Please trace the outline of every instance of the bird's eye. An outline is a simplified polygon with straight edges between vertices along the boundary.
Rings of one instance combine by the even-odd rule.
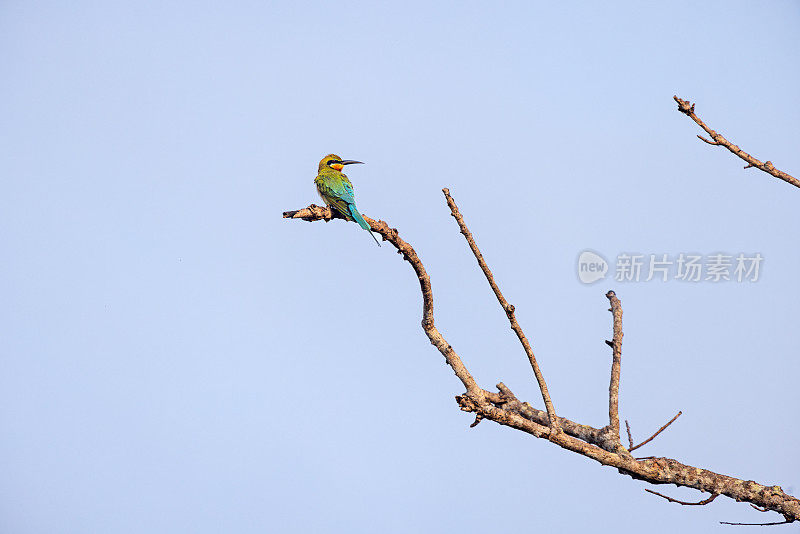
[[[336,160],[331,159],[326,162],[326,165],[330,166],[331,164],[336,163]]]

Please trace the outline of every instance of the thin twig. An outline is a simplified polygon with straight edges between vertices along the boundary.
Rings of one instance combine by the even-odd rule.
[[[633,443],[631,431],[630,426],[628,420],[625,420],[626,427],[628,440],[629,442],[629,453],[633,448]]]
[[[555,409],[550,397],[546,383],[537,362],[529,342],[515,317],[515,307],[508,303],[494,280],[493,275],[476,244],[474,239],[448,189],[444,187],[443,192],[452,215],[456,220],[461,231],[468,243],[495,295],[505,312],[513,330],[519,339],[527,355],[540,389],[541,393],[548,416],[551,429],[556,433],[559,428],[559,424]]]
[[[629,450],[631,452],[634,450],[639,448],[653,440],[654,438],[662,432],[669,426],[681,415],[682,415],[682,411],[679,411],[675,416],[658,430],[651,436],[647,439],[635,446],[631,446]]]
[[[708,140],[702,136],[698,134],[697,137],[704,142],[713,146],[717,146],[721,144],[720,143]]]
[[[658,492],[645,488],[645,491],[650,493],[661,497],[671,502],[679,504],[688,506],[692,506],[707,505],[720,495],[717,493],[712,493],[710,497],[701,501],[697,502],[689,502],[678,500],[662,494]]]
[[[720,524],[740,526],[772,526],[791,523],[794,521],[789,519],[779,522],[757,523],[746,523],[730,522],[726,522],[720,521]]]
[[[756,510],[760,512],[768,512],[771,510],[767,510],[769,509],[759,507],[751,503],[750,506]]]
[[[619,399],[619,391],[621,364],[623,331],[622,330],[622,317],[623,313],[621,303],[614,291],[608,291],[606,295],[611,305],[610,311],[613,316],[613,340],[611,345],[613,353],[610,384],[609,387],[609,415],[610,427],[614,437],[619,443],[620,435],[619,437],[620,426],[618,409]]]
[[[749,164],[744,168],[755,167],[796,187],[800,188],[800,180],[789,174],[775,168],[770,161],[762,162],[733,144],[720,134],[710,128],[694,113],[695,105],[688,101],[681,99],[674,95],[673,98],[678,104],[678,110],[688,116],[702,128],[713,140],[713,142],[706,139],[698,135],[699,138],[705,142],[712,145],[721,145],[740,158]]]

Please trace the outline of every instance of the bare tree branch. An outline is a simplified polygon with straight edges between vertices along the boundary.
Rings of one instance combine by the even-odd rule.
[[[625,421],[627,434],[629,445],[629,450],[630,452],[633,448],[633,441],[630,427],[629,423],[626,419]]]
[[[501,408],[516,413],[528,420],[543,426],[549,426],[549,418],[547,412],[535,408],[526,402],[520,402],[506,385],[501,382],[496,385],[500,393],[485,391],[486,400]],[[575,422],[563,417],[558,417],[559,427],[567,434],[578,439],[612,452],[616,451],[618,447],[613,442],[609,442],[607,434],[604,430],[581,424]]]
[[[631,440],[631,446],[629,449],[630,452],[643,446],[651,441],[668,427],[681,415],[682,415],[682,411],[679,411],[673,418],[664,425],[658,429],[655,433],[645,440],[634,447]],[[628,425],[628,429],[629,441],[630,439],[630,428]],[[626,427],[628,424],[626,420]]]
[[[789,519],[779,522],[757,523],[747,523],[729,522],[725,522],[721,521],[720,524],[732,525],[739,526],[772,526],[791,523],[794,521]]]
[[[429,276],[412,246],[399,237],[397,229],[390,228],[384,221],[376,221],[364,216],[373,231],[381,234],[385,241],[389,241],[412,267],[419,281],[423,299],[423,308],[422,327],[431,342],[443,355],[447,363],[451,367],[466,389],[467,393],[478,399],[483,399],[483,391],[477,384],[462,362],[460,358],[434,324],[433,309],[433,295]],[[303,219],[310,222],[320,220],[330,220],[332,213],[329,207],[320,207],[312,204],[307,208],[284,212],[283,218]]]
[[[444,187],[443,192],[452,215],[456,220],[479,265],[491,287],[498,301],[505,312],[512,328],[519,339],[528,358],[536,379],[538,383],[545,407],[549,417],[549,425],[556,433],[559,428],[558,420],[545,380],[536,360],[530,344],[522,329],[515,318],[515,307],[506,301],[474,240],[473,236],[467,227],[459,210],[448,189]]]
[[[676,96],[672,97],[678,104],[678,110],[688,116],[702,128],[714,141],[710,141],[699,135],[697,137],[709,144],[723,146],[740,158],[748,163],[745,169],[755,167],[796,187],[800,188],[800,180],[789,174],[779,170],[773,166],[771,161],[762,162],[733,144],[720,134],[707,126],[695,113],[695,105],[686,100],[683,100]]]
[[[719,494],[712,494],[709,498],[702,500],[698,502],[689,502],[678,500],[649,489],[645,489],[645,491],[650,493],[661,497],[671,502],[683,505],[691,506],[706,505],[711,502],[719,496]]]
[[[610,383],[609,388],[609,412],[610,430],[614,439],[619,443],[620,437],[620,426],[618,408],[619,401],[618,399],[620,378],[623,334],[622,327],[622,317],[623,313],[621,303],[614,291],[608,291],[606,295],[612,307],[608,310],[613,314],[613,339],[610,344],[613,354]]]
[[[456,400],[461,410],[474,413],[477,421],[487,419],[549,441],[564,449],[580,454],[601,464],[617,468],[620,473],[655,484],[669,484],[691,488],[708,493],[725,495],[737,501],[747,502],[782,514],[787,522],[800,521],[800,500],[787,494],[778,486],[767,486],[683,464],[674,459],[658,457],[635,459],[619,443],[619,439],[609,439],[607,427],[599,429],[556,416],[554,410],[540,411],[525,402],[520,402],[506,385],[498,384],[498,393],[485,390],[478,386],[461,359],[435,326],[433,314],[433,298],[430,279],[421,261],[412,247],[400,237],[397,230],[389,227],[387,223],[365,217],[372,230],[379,233],[396,248],[411,265],[419,281],[423,303],[422,327],[431,342],[439,351],[466,389],[465,394],[457,396]],[[302,219],[309,221],[330,220],[332,215],[329,209],[312,205],[307,208],[283,213],[284,218]],[[470,235],[462,218],[458,225]],[[449,206],[452,200],[447,194]]]

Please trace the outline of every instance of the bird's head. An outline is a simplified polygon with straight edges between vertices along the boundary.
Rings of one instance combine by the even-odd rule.
[[[337,171],[341,171],[345,165],[354,164],[363,164],[363,162],[352,160],[343,160],[337,155],[333,154],[329,154],[322,159],[319,164],[318,170],[321,171],[326,168],[330,168]]]

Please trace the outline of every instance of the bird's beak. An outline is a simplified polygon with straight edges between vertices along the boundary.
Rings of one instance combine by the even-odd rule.
[[[352,160],[343,160],[339,163],[342,165],[357,164],[363,164],[363,162]]]

